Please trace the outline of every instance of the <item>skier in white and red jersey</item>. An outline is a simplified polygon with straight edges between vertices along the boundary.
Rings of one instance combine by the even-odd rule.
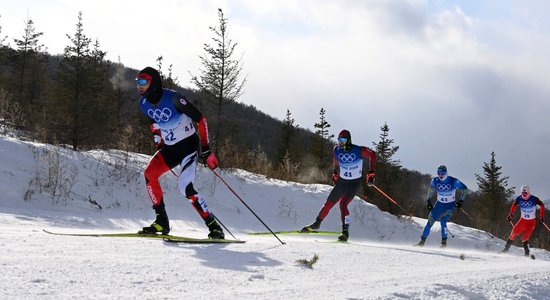
[[[163,88],[159,72],[153,68],[147,67],[139,72],[136,79],[137,89],[141,97],[139,105],[141,110],[150,121],[154,140],[158,151],[153,155],[144,172],[147,191],[152,202],[156,215],[155,221],[149,226],[143,228],[139,233],[157,233],[168,234],[170,230],[168,217],[165,208],[162,189],[159,182],[159,177],[176,166],[181,166],[178,182],[179,191],[186,197],[204,221],[209,229],[208,237],[215,239],[224,239],[223,231],[208,207],[202,195],[195,190],[193,183],[195,178],[199,147],[200,142],[200,157],[203,163],[211,169],[215,169],[219,163],[214,153],[210,152],[207,121],[202,113],[180,93],[172,90]],[[194,121],[198,126],[199,137],[194,126]]]
[[[322,221],[328,214],[330,210],[336,203],[340,202],[340,207],[342,227],[342,233],[338,238],[339,241],[347,241],[349,237],[349,232],[350,218],[348,206],[353,199],[362,181],[364,158],[370,158],[369,169],[366,179],[369,186],[374,185],[374,173],[377,157],[374,151],[366,147],[352,144],[350,131],[343,129],[338,136],[338,145],[333,148],[333,162],[334,168],[332,180],[335,185],[328,197],[325,204],[321,209],[314,223],[301,229],[302,232],[309,232],[319,229]]]
[[[523,233],[522,238],[525,256],[529,256],[529,239],[536,226],[536,204],[540,207],[539,217],[540,222],[544,224],[544,215],[545,207],[542,201],[538,197],[531,195],[531,190],[529,186],[523,185],[521,188],[521,195],[516,198],[511,206],[508,218],[508,222],[512,222],[514,212],[519,205],[521,213],[519,221],[515,224],[507,242],[502,252],[507,252],[513,242],[519,235]]]

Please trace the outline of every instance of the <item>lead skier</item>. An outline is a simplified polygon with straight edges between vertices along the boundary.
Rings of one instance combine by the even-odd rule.
[[[151,225],[143,228],[139,233],[157,233],[168,234],[170,230],[168,217],[165,208],[162,189],[159,182],[159,177],[178,165],[181,169],[178,178],[178,186],[180,193],[186,197],[201,217],[209,229],[208,237],[215,239],[224,239],[223,231],[208,207],[202,195],[195,190],[193,183],[195,177],[199,146],[199,137],[196,132],[193,122],[197,123],[200,137],[201,161],[211,169],[215,169],[218,165],[218,160],[209,147],[208,128],[206,119],[202,113],[180,93],[172,90],[163,88],[159,72],[155,68],[147,67],[137,74],[136,82],[138,93],[142,96],[139,103],[141,111],[145,114],[150,121],[154,140],[158,150],[150,160],[144,172],[147,191],[156,214],[156,219]]]

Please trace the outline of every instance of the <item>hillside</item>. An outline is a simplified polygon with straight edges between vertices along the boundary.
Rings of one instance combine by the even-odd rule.
[[[351,243],[334,243],[335,236],[280,235],[284,246],[271,235],[251,236],[246,233],[267,230],[209,170],[199,167],[197,187],[205,196],[210,207],[237,238],[247,240],[245,244],[221,245],[172,245],[156,239],[76,237],[46,235],[42,229],[64,232],[133,232],[152,221],[153,213],[143,187],[142,171],[148,156],[118,151],[91,151],[80,153],[41,144],[25,142],[0,136],[1,175],[0,224],[2,229],[0,263],[3,267],[0,289],[5,299],[28,298],[64,299],[69,298],[170,299],[214,297],[224,299],[324,299],[328,298],[367,299],[403,298],[408,299],[541,299],[550,294],[550,255],[547,251],[532,249],[538,260],[523,258],[521,249],[514,247],[508,256],[496,253],[503,247],[503,240],[492,239],[480,231],[451,223],[449,228],[454,235],[446,249],[439,249],[439,226],[435,225],[425,248],[410,246],[417,241],[425,220],[416,218],[410,222],[380,211],[374,206],[357,199],[350,206],[352,212]],[[238,170],[224,170],[222,176],[259,216],[274,230],[296,229],[312,220],[330,190],[330,186],[300,184],[275,180]],[[205,238],[207,230],[195,212],[175,189],[175,176],[168,174],[162,178],[173,234]],[[65,174],[61,181],[73,183],[68,193],[56,198],[47,187],[39,191],[28,183],[56,160]],[[324,230],[339,230],[339,212],[335,207],[322,225]],[[315,253],[320,259],[311,269],[296,263],[297,259],[311,259]],[[35,191],[27,200],[22,200],[29,190]]]

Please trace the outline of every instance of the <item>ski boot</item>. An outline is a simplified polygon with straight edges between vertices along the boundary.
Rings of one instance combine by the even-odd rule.
[[[525,256],[529,256],[530,252],[529,247],[529,241],[524,241],[523,244],[524,250],[524,254]]]
[[[508,239],[505,245],[505,248],[500,252],[502,253],[506,253],[508,252],[510,247],[513,242],[512,240]]]
[[[315,222],[309,225],[302,228],[301,231],[301,232],[305,232],[305,233],[317,230],[319,229],[321,224],[321,220],[317,219],[316,218]]]
[[[425,243],[426,239],[426,237],[421,237],[421,240],[416,244],[414,245],[417,246],[423,247]]]
[[[207,225],[209,229],[210,233],[208,234],[208,238],[211,239],[225,239],[225,236],[223,231],[219,224],[217,223],[215,219],[213,221],[208,224]]]
[[[445,248],[447,245],[447,238],[442,238],[440,248]]]
[[[168,234],[170,230],[169,224],[169,220],[165,209],[164,204],[162,204],[155,208],[156,218],[154,222],[149,226],[145,227],[144,226],[142,230],[138,231],[138,234],[155,234],[160,233],[164,235]]]
[[[339,236],[338,237],[338,241],[343,242],[347,242],[347,241],[349,237],[349,226],[344,225],[342,230],[342,234]]]

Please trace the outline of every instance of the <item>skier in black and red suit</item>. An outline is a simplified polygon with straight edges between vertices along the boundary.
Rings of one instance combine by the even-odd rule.
[[[170,230],[168,217],[165,208],[162,189],[159,182],[159,176],[180,165],[181,169],[178,178],[178,189],[189,201],[202,218],[209,229],[208,238],[223,239],[224,235],[223,231],[208,207],[202,195],[195,190],[193,183],[196,173],[196,166],[199,155],[199,142],[200,144],[200,157],[203,163],[212,169],[216,168],[219,162],[214,153],[210,151],[209,144],[207,120],[202,113],[180,93],[172,90],[163,88],[159,72],[153,68],[148,67],[139,72],[136,79],[137,89],[141,97],[139,104],[141,110],[150,120],[155,144],[158,150],[150,160],[144,172],[146,183],[146,187],[156,213],[156,219],[151,225],[143,228],[139,233],[157,233],[168,234]],[[198,136],[193,123],[198,123]]]

